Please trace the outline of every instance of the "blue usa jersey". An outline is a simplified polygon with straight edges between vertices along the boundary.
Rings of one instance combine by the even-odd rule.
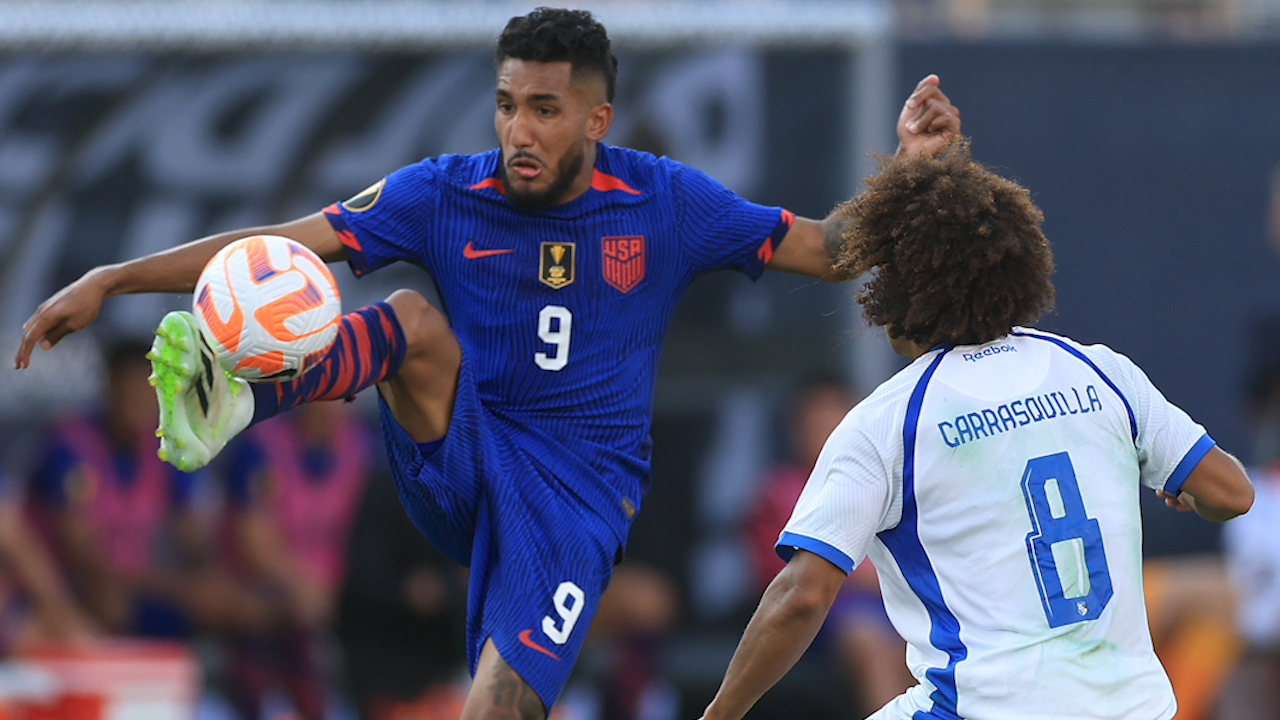
[[[433,275],[484,406],[511,441],[600,515],[625,543],[626,530],[648,486],[652,394],[663,339],[678,298],[691,279],[707,271],[732,267],[756,279],[795,218],[786,210],[747,202],[701,172],[666,158],[600,144],[590,190],[570,202],[536,211],[522,210],[507,201],[498,171],[499,151],[427,159],[397,171],[348,202],[325,209],[346,246],[357,276],[399,260],[420,264]]]

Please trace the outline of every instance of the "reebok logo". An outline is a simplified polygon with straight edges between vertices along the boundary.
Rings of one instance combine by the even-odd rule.
[[[470,240],[463,249],[463,256],[467,259],[472,259],[512,253],[515,249],[494,249],[482,250],[474,248]]]
[[[1014,352],[1018,350],[1012,345],[998,345],[1000,346],[987,347],[980,351],[973,353],[962,353],[962,358],[968,362],[977,362],[984,358],[1003,353]]]

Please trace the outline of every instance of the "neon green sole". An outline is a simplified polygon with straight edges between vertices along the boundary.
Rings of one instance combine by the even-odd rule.
[[[181,396],[190,390],[195,377],[197,358],[198,329],[194,325],[194,320],[188,313],[172,312],[164,317],[156,331],[151,351],[146,355],[153,365],[149,381],[156,391],[160,412],[160,422],[156,433],[162,443],[156,454],[160,459],[169,462],[184,472],[194,470],[208,462],[202,458],[191,457],[187,450],[193,433],[186,415],[186,407]]]

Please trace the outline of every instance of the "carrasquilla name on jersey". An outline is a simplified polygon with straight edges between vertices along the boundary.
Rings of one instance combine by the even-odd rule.
[[[1104,406],[1094,385],[1087,385],[1083,389],[1072,387],[1029,396],[1019,400],[959,415],[954,420],[939,422],[938,427],[946,444],[954,448],[966,443],[982,439],[1044,421],[1102,410]]]

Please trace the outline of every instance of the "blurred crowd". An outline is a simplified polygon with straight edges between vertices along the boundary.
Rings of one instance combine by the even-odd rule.
[[[366,718],[456,717],[461,695],[466,574],[427,545],[400,510],[374,429],[346,403],[318,403],[242,434],[208,469],[182,474],[156,457],[157,406],[148,379],[147,345],[121,341],[105,352],[106,379],[102,400],[95,409],[58,416],[12,451],[0,506],[0,552],[5,560],[0,618],[0,650],[13,657],[52,643],[90,646],[119,636],[189,643],[198,650],[209,691],[234,718],[263,718],[265,699],[277,696],[291,718],[334,717],[334,701],[340,694]]]
[[[184,474],[155,458],[156,408],[143,344],[116,342],[105,353],[106,381],[99,405],[25,429],[24,442],[6,452],[0,511],[0,653],[12,660],[40,647],[91,645],[122,637],[184,643],[200,661],[206,699],[215,697],[221,718],[457,718],[465,692],[464,622],[467,575],[428,546],[403,512],[384,462],[377,429],[356,404],[319,402],[255,427],[232,443],[211,467]],[[1257,442],[1248,455],[1259,497],[1252,513],[1222,527],[1187,520],[1152,503],[1148,517],[1146,584],[1154,643],[1176,686],[1180,720],[1215,718],[1280,718],[1280,367],[1274,360],[1255,367],[1248,393]],[[703,701],[670,659],[674,648],[706,619],[684,611],[688,580],[663,569],[640,549],[621,564],[598,612],[580,670],[554,716],[559,720],[667,720],[685,715]],[[781,441],[774,463],[763,467],[735,524],[736,542],[750,569],[743,600],[750,605],[783,565],[772,549],[827,436],[859,398],[839,377],[812,377],[784,393],[775,421]],[[883,611],[874,567],[865,562],[849,579],[811,653],[831,706],[849,718],[863,718],[914,682],[905,665],[905,648]],[[1280,320],[1261,320],[1255,358],[1280,358]],[[735,641],[741,616],[730,613],[717,630]],[[755,717],[779,715],[764,702]]]

